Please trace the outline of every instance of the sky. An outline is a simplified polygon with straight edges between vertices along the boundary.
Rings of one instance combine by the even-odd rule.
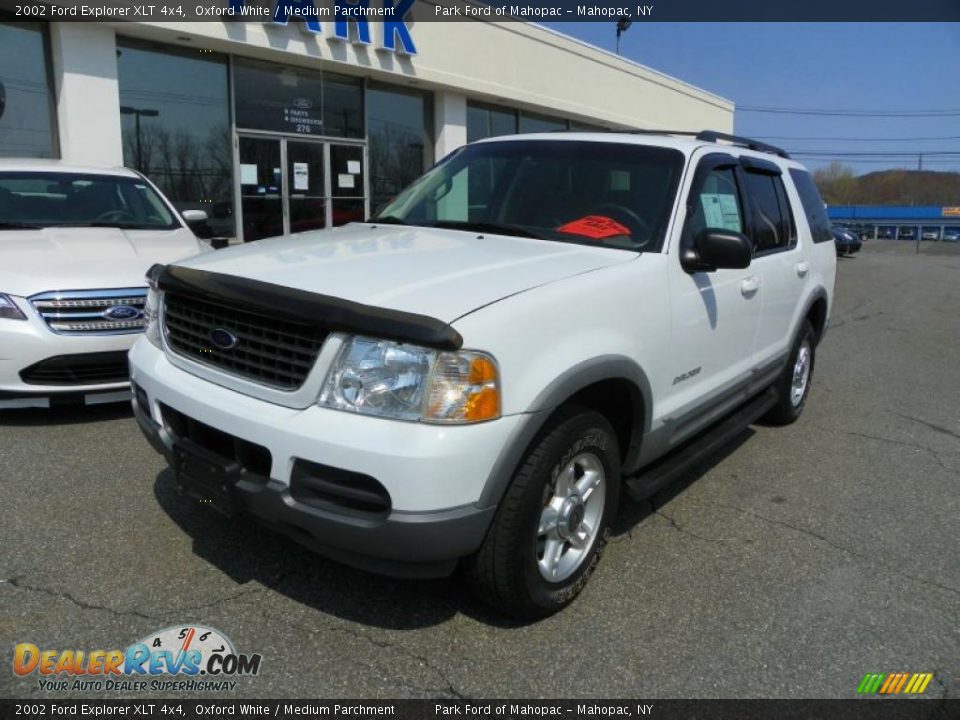
[[[849,157],[819,158],[796,155],[813,170],[838,159],[858,174],[892,168],[916,169],[921,152],[956,152],[955,156],[923,156],[923,169],[960,171],[960,23],[648,23],[637,21],[621,36],[622,56],[729,99],[739,106],[847,111],[888,112],[953,111],[936,117],[882,117],[805,115],[735,111],[735,133],[765,140],[795,153],[810,152],[843,153]],[[577,23],[545,23],[552,28],[609,51],[615,50],[615,22]],[[910,153],[889,157],[849,155],[849,153]],[[917,140],[930,137],[951,139]]]

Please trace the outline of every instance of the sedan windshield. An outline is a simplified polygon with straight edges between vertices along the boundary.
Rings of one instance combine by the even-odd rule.
[[[114,227],[128,229],[171,229],[180,227],[174,215],[157,193],[145,182],[138,178],[105,175],[52,172],[0,172],[0,229],[34,229],[57,226],[84,227]]]
[[[511,140],[479,143],[467,146],[441,162],[381,209],[374,222],[446,228],[482,233],[495,233],[640,251],[659,251],[683,166],[684,155],[675,149],[609,142],[553,140]]]

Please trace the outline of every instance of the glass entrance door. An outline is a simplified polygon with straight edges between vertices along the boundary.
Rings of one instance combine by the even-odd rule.
[[[306,141],[292,138],[240,135],[239,139],[240,203],[243,242],[341,225],[366,219],[366,182],[365,149],[363,145],[320,141]]]
[[[288,188],[289,227],[287,232],[295,233],[327,227],[327,206],[325,188],[324,144],[316,142],[301,142],[290,140],[285,142],[286,149]]]
[[[241,136],[239,141],[240,194],[243,240],[248,241],[279,235],[286,233],[284,218],[283,180],[281,139]]]
[[[331,209],[331,224],[337,226],[356,221],[366,220],[365,196],[364,147],[353,144],[330,144]]]

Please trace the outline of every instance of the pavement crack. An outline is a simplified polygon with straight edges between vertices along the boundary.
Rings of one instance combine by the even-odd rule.
[[[698,534],[689,530],[686,525],[682,526],[677,522],[675,518],[663,512],[661,509],[654,507],[653,514],[666,520],[674,530],[681,534],[688,535],[703,542],[714,544],[718,542],[718,541]]]
[[[960,440],[960,434],[957,433],[945,427],[920,418],[894,411],[889,411],[893,414],[897,416],[925,426],[939,433],[946,435],[955,439]]]
[[[88,610],[106,612],[119,617],[136,617],[154,621],[154,617],[136,610],[120,610],[104,605],[99,605],[87,602],[77,598],[70,593],[57,591],[52,589],[28,584],[22,577],[6,578],[3,582],[21,591],[42,594],[71,604],[84,610]]]
[[[452,697],[462,700],[472,699],[458,690],[444,670],[436,665],[427,657],[414,652],[402,645],[385,639],[374,638],[360,631],[350,627],[323,623],[322,628],[329,631],[346,635],[365,642],[379,649],[389,649],[413,660],[417,661],[440,678],[444,685],[440,688],[426,688],[407,683],[400,678],[394,678],[398,683],[407,688],[432,693],[445,693]],[[298,623],[299,627],[311,634],[317,634],[318,630]]]
[[[912,448],[928,453],[944,470],[951,470],[944,461],[939,452],[931,448],[913,441],[906,441],[839,428],[820,426],[816,426],[821,430],[829,432],[837,432],[878,442]]]
[[[911,581],[923,584],[960,597],[960,589],[907,573],[877,561],[875,557],[863,554],[839,544],[825,536],[810,529],[765,516],[748,509],[722,503],[709,503],[713,506],[733,510],[752,517],[771,525],[787,528],[793,531],[813,538],[841,552],[868,562],[878,564],[889,572]]]

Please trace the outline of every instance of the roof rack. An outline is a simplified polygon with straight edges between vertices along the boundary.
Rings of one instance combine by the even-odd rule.
[[[790,157],[786,151],[778,147],[759,141],[735,135],[715,131],[705,130],[695,134],[696,139],[706,142],[711,142],[724,141],[735,145],[753,150],[777,155],[784,158],[789,159]]]
[[[709,130],[694,131],[682,130],[648,129],[626,129],[604,128],[594,132],[602,132],[644,135],[665,135],[688,136],[700,141],[714,143],[721,141],[756,151],[777,155],[786,159],[790,159],[789,153],[781,148],[756,140],[740,136]],[[550,132],[584,132],[584,131],[564,128],[547,131]]]

